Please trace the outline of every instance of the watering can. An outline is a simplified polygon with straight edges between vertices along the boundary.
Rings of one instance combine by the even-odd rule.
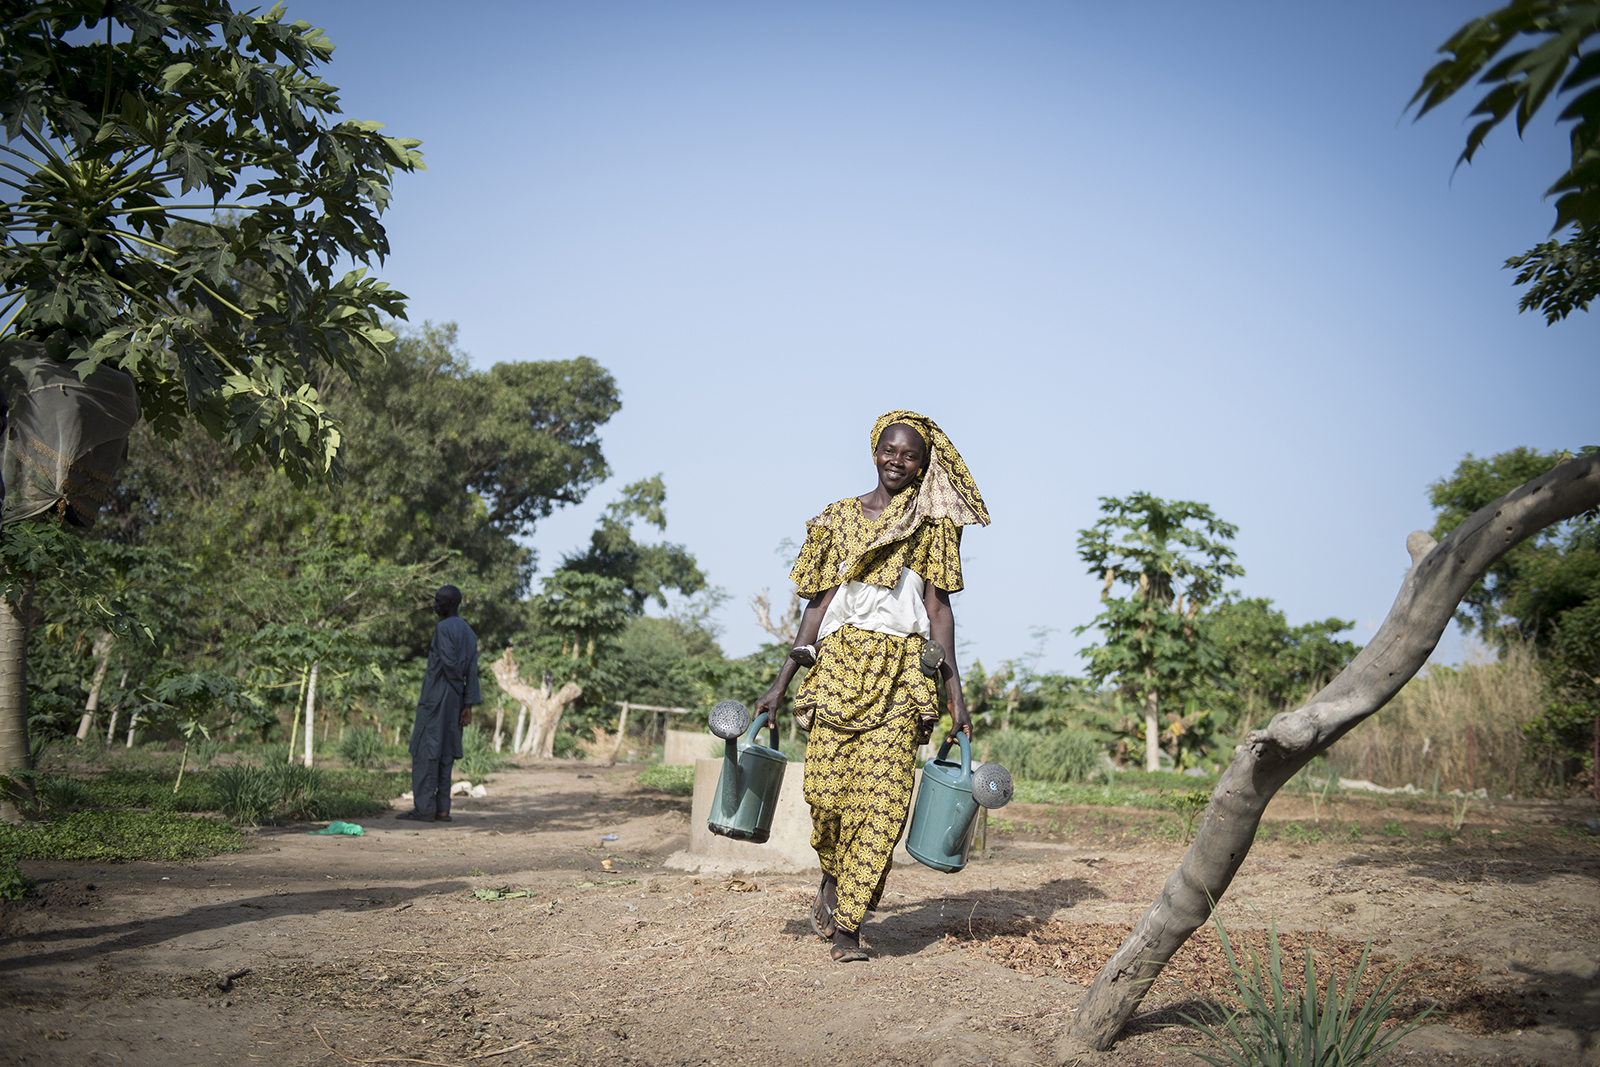
[[[907,850],[914,859],[932,869],[947,873],[959,872],[967,864],[972,845],[975,819],[979,807],[996,808],[1004,806],[1011,799],[1013,786],[1010,774],[998,764],[980,764],[975,769],[971,761],[970,740],[963,731],[955,735],[960,744],[961,758],[960,763],[947,759],[952,740],[944,740],[936,758],[925,763],[906,839]]]
[[[788,760],[778,749],[777,723],[771,723],[771,747],[763,746],[755,740],[756,734],[769,717],[765,711],[751,723],[748,709],[738,701],[726,700],[718,703],[711,711],[709,721],[711,732],[725,741],[724,761],[708,819],[708,827],[713,834],[759,843],[768,841]]]

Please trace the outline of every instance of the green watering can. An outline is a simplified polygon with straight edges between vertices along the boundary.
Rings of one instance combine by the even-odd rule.
[[[976,773],[972,765],[969,737],[963,732],[955,735],[960,744],[961,759],[959,763],[946,759],[952,741],[945,739],[936,758],[925,763],[906,839],[907,850],[915,860],[935,870],[947,873],[959,872],[967,864],[972,845],[975,819],[979,807],[998,808],[1010,801],[1013,787],[1009,773],[997,764],[980,764]]]
[[[728,700],[716,705],[709,716],[711,731],[725,741],[724,761],[708,820],[708,829],[717,835],[760,843],[769,840],[771,827],[788,761],[778,749],[778,730],[775,722],[771,724],[771,748],[754,741],[756,734],[769,717],[765,711],[751,723],[748,710],[739,702]]]

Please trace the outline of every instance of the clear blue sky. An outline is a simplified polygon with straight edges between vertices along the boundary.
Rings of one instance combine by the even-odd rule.
[[[1524,141],[1498,130],[1476,164],[1451,175],[1465,132],[1463,104],[1414,123],[1401,112],[1441,41],[1487,3],[715,3],[463,4],[290,0],[289,14],[325,27],[339,48],[325,75],[342,88],[347,114],[423,140],[429,172],[402,178],[387,222],[395,253],[379,275],[411,296],[411,321],[455,321],[474,364],[590,355],[617,376],[625,407],[603,433],[615,479],[534,533],[543,572],[579,543],[622,483],[661,472],[668,483],[669,531],[734,598],[720,616],[729,653],[750,652],[763,638],[746,603],[752,592],[789,590],[776,546],[828,502],[873,486],[866,433],[880,411],[909,406],[939,421],[969,461],[995,521],[966,537],[968,590],[956,600],[963,664],[1028,652],[1032,627],[1053,626],[1042,665],[1073,670],[1100,590],[1074,556],[1075,531],[1095,521],[1098,497],[1140,491],[1205,502],[1238,527],[1242,593],[1273,598],[1293,622],[1348,617],[1364,642],[1389,608],[1406,564],[1406,533],[1432,524],[1425,490],[1467,454],[1600,443],[1596,322],[1586,314],[1554,328],[1518,311],[1505,258],[1545,238],[1554,211],[1540,195],[1560,170],[1564,139],[1546,115]],[[1452,635],[1438,655],[1460,657]]]

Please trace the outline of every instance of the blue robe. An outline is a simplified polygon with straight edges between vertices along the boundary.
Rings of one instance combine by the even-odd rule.
[[[441,619],[434,630],[410,743],[413,766],[414,803],[418,812],[431,814],[449,811],[450,778],[454,761],[462,756],[460,716],[463,706],[482,704],[478,679],[477,640],[473,630],[458,615]]]

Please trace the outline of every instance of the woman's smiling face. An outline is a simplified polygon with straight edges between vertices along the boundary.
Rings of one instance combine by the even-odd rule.
[[[896,494],[910,485],[926,461],[926,445],[913,428],[898,422],[885,429],[874,453],[874,464],[878,471],[881,486],[891,494]]]

